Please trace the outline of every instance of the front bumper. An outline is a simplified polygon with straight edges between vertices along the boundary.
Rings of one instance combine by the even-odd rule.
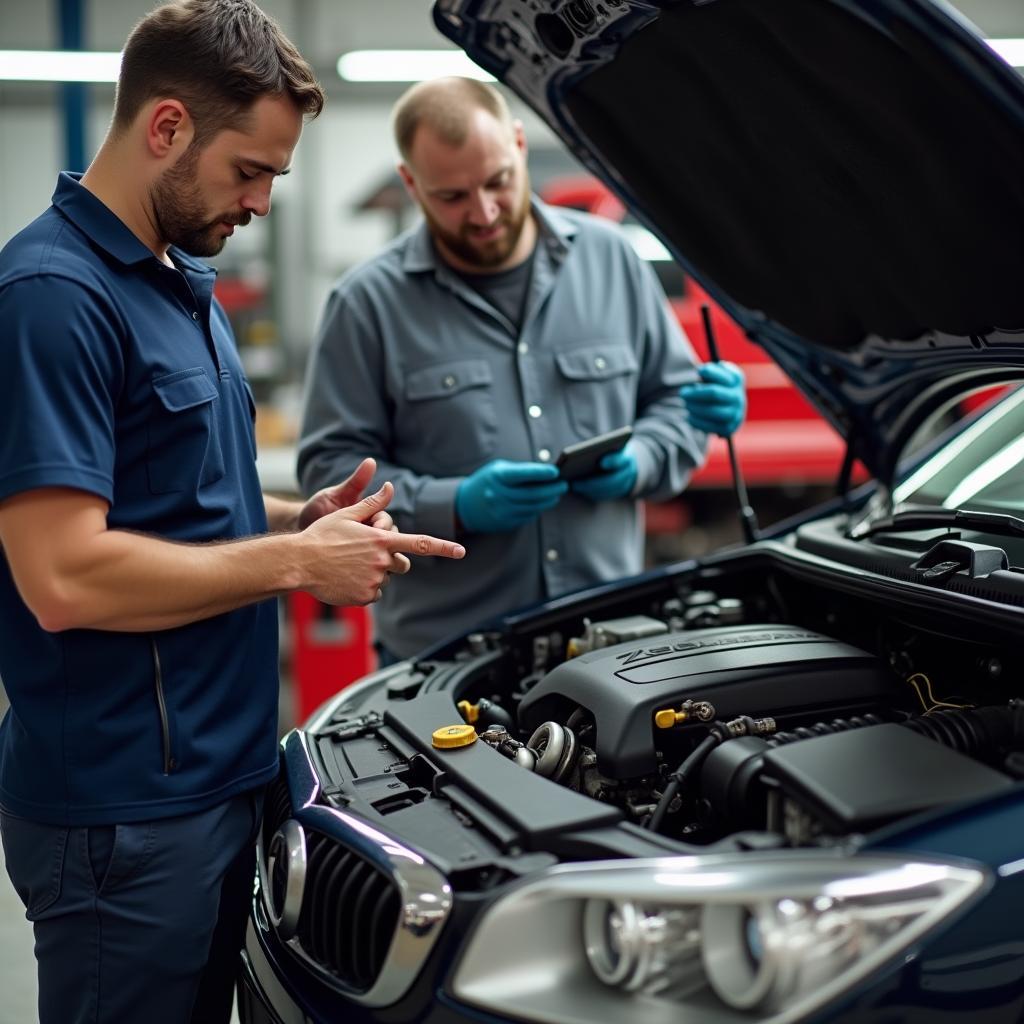
[[[309,1024],[311,1019],[288,992],[273,969],[268,956],[260,942],[251,918],[246,929],[245,945],[240,958],[238,995],[241,1024]]]
[[[439,963],[431,963],[407,998],[394,1005],[378,1009],[359,1005],[339,992],[322,985],[311,974],[295,965],[286,950],[278,949],[278,942],[270,929],[258,895],[253,904],[239,969],[239,1012],[241,1024],[391,1024],[397,1021],[415,1021],[422,1024],[508,1024],[508,1019],[470,1008],[456,1002],[437,986]]]

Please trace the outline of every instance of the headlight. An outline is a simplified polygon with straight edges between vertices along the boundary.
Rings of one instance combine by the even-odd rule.
[[[598,1024],[643,1016],[645,1024],[749,1021],[753,1011],[759,1021],[795,1021],[837,997],[869,973],[890,962],[985,887],[983,870],[929,861],[904,862],[893,857],[781,854],[752,857],[715,856],[582,864],[555,868],[513,889],[484,912],[456,968],[452,987],[461,1000],[511,1017],[563,1024]]]

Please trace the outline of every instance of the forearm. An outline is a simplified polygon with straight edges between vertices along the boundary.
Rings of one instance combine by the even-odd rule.
[[[292,532],[298,529],[298,521],[302,506],[301,502],[280,498],[272,495],[264,494],[263,499],[270,532]]]
[[[108,502],[87,492],[59,487],[24,492],[0,503],[0,541],[21,599],[44,629],[51,632],[85,628],[133,632],[173,628],[295,590],[307,590],[328,605],[363,605],[377,599],[389,573],[408,571],[408,554],[462,558],[462,547],[430,537],[395,533],[385,512],[393,492],[386,487],[350,506],[325,512],[300,531],[220,542],[186,544],[107,527]]]
[[[42,623],[50,631],[79,628],[134,632],[168,629],[210,617],[300,588],[304,579],[301,535],[271,535],[227,543],[187,545],[117,530],[108,530],[92,538],[62,569],[59,596],[48,601]]]

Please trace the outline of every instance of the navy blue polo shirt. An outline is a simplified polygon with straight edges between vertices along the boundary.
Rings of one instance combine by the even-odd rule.
[[[98,495],[109,503],[108,525],[183,542],[223,541],[266,532],[267,522],[255,466],[254,405],[225,313],[213,297],[214,270],[172,247],[173,269],[160,261],[105,205],[69,174],[60,174],[52,206],[0,251],[0,401],[5,426],[0,435],[0,500],[40,487],[70,487]],[[0,726],[0,803],[9,813],[48,823],[78,825],[146,820],[198,811],[270,779],[276,770],[277,672],[277,602],[263,602],[174,629],[141,634],[82,629],[46,633],[19,597],[6,559],[0,558],[0,674],[12,705]]]

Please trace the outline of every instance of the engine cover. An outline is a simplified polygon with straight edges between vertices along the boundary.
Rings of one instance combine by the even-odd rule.
[[[791,625],[768,624],[721,627],[687,631],[603,648],[568,661],[554,669],[531,689],[519,706],[519,720],[523,730],[531,730],[546,720],[561,721],[578,706],[590,712],[596,724],[596,751],[601,772],[611,778],[628,779],[656,770],[654,714],[660,709],[677,706],[685,699],[710,701],[721,720],[741,715],[782,717],[799,713],[860,709],[877,704],[891,687],[891,677],[877,657],[821,634]]]

